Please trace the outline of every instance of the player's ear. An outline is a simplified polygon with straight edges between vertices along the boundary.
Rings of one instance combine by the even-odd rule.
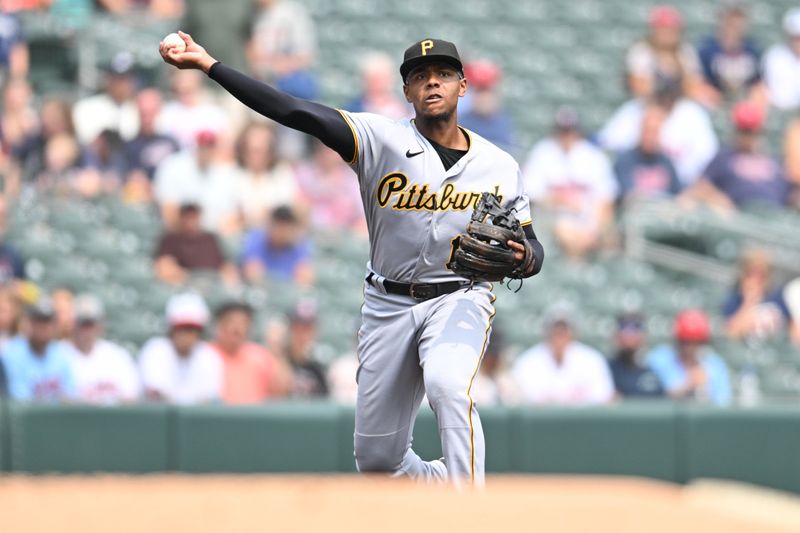
[[[466,94],[468,86],[467,78],[463,78],[459,80],[459,97],[463,97]]]

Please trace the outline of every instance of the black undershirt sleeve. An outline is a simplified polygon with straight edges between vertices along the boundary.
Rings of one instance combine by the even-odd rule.
[[[527,240],[531,246],[535,259],[531,272],[524,277],[530,277],[536,274],[541,270],[544,259],[544,250],[542,244],[537,238],[533,229],[532,224],[529,224],[523,227],[523,230]]]
[[[280,91],[266,84],[253,79],[217,61],[209,70],[208,76],[245,105],[266,117],[286,126],[313,136],[335,151],[346,161],[353,161],[356,155],[356,147],[354,134],[346,120],[338,110],[318,103],[300,99]]]

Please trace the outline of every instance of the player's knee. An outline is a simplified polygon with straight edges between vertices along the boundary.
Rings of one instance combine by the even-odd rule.
[[[468,403],[469,399],[467,393],[468,384],[463,383],[459,380],[453,379],[453,376],[447,374],[426,377],[425,381],[426,393],[429,401],[436,409],[436,405]]]
[[[355,456],[356,466],[359,472],[366,473],[391,473],[397,471],[402,463],[403,453],[392,449],[388,446],[383,445],[374,438],[360,439],[357,438],[355,445]]]

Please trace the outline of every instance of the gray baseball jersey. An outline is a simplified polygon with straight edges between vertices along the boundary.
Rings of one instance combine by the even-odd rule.
[[[469,152],[447,171],[432,145],[416,128],[413,121],[394,121],[375,114],[342,112],[354,132],[357,148],[355,159],[351,164],[358,177],[368,225],[371,245],[370,258],[371,268],[378,274],[392,280],[406,282],[440,282],[460,279],[446,268],[451,249],[451,240],[466,228],[474,207],[483,191],[494,192],[502,197],[503,204],[517,208],[518,219],[525,225],[531,222],[528,197],[525,193],[519,166],[512,157],[475,133],[468,132],[470,143]]]
[[[359,333],[355,448],[356,464],[361,471],[388,471],[425,479],[450,479],[457,482],[482,483],[484,474],[484,444],[482,428],[470,390],[489,338],[494,309],[491,285],[484,283],[421,302],[409,296],[387,293],[382,280],[410,283],[433,283],[462,280],[446,267],[454,237],[465,229],[481,192],[489,191],[501,195],[503,204],[514,206],[523,225],[531,222],[528,199],[524,191],[519,167],[512,157],[474,133],[468,131],[469,149],[465,155],[447,171],[432,144],[417,130],[413,121],[393,121],[373,114],[341,112],[353,130],[357,148],[351,167],[357,172],[368,225],[371,248],[368,268],[374,275],[365,286],[365,301]],[[411,450],[411,437],[418,408],[425,394],[436,416],[442,441],[443,460],[423,461]]]

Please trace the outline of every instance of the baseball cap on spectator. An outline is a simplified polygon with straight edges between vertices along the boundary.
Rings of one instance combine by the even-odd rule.
[[[800,37],[800,8],[795,7],[787,11],[783,20],[783,28],[786,33],[787,34],[794,37]]]
[[[706,343],[710,340],[710,323],[708,318],[705,313],[697,309],[689,309],[681,312],[676,316],[673,332],[675,339],[681,342]]]
[[[569,106],[561,106],[556,111],[554,117],[554,126],[556,130],[563,131],[572,131],[580,128],[580,118],[578,112],[573,108]]]
[[[206,325],[209,319],[209,311],[202,297],[194,293],[181,293],[171,297],[167,304],[166,311],[166,318],[170,329],[187,328],[203,329]]]
[[[761,130],[763,126],[765,118],[765,114],[762,108],[756,104],[750,101],[743,101],[734,105],[731,112],[732,120],[736,128],[740,130],[756,132]]]
[[[76,322],[82,324],[96,323],[103,319],[104,315],[104,310],[102,302],[96,297],[90,294],[80,294],[75,298],[74,306]]]
[[[571,304],[564,302],[559,302],[550,307],[545,313],[543,320],[544,330],[549,331],[558,326],[565,327],[571,329],[575,328],[575,309]]]
[[[682,17],[678,9],[671,5],[657,5],[651,11],[649,17],[649,26],[655,28],[664,28],[669,27],[674,28],[681,27],[683,23]]]
[[[135,60],[133,55],[129,52],[120,52],[114,56],[106,68],[107,73],[114,76],[127,76],[133,74],[135,69]]]
[[[211,146],[217,144],[218,136],[216,132],[212,130],[200,130],[196,135],[195,139],[198,146]]]
[[[492,62],[484,60],[472,62],[465,66],[465,76],[468,80],[471,86],[477,90],[485,90],[493,88],[500,80],[502,76],[500,68]]]
[[[313,324],[317,322],[318,310],[316,302],[310,299],[303,299],[298,301],[291,313],[289,317],[290,322],[294,324]]]
[[[183,216],[188,214],[197,213],[201,211],[201,205],[196,201],[190,200],[182,203],[179,208],[179,215]]]
[[[296,214],[290,206],[282,205],[275,208],[272,212],[270,216],[271,220],[275,222],[294,223],[298,222],[298,218]]]
[[[37,321],[48,321],[55,318],[55,308],[52,301],[49,296],[41,296],[27,308],[27,314],[30,319]]]
[[[642,315],[638,313],[633,312],[629,313],[626,313],[618,317],[617,323],[618,333],[634,333],[636,334],[644,332],[644,323]]]

